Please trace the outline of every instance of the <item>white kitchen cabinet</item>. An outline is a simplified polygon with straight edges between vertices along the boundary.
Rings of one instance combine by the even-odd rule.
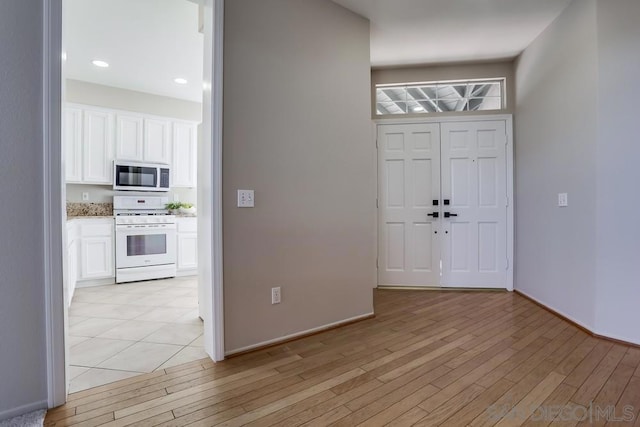
[[[157,118],[144,118],[144,144],[143,157],[144,161],[171,164],[171,132],[170,134],[171,121]]]
[[[115,159],[122,160],[143,161],[143,137],[144,133],[143,130],[144,120],[142,115],[136,115],[128,113],[117,113],[116,118]]]
[[[177,270],[178,276],[197,275],[197,239],[197,217],[177,217]]]
[[[83,183],[104,184],[112,184],[112,179],[113,144],[114,124],[114,113],[104,110],[98,110],[84,109],[83,132]]]
[[[172,184],[173,187],[196,187],[197,175],[197,124],[190,122],[173,121],[173,154],[172,173],[173,171]]]
[[[82,182],[82,131],[83,127],[82,118],[82,109],[73,107],[65,107],[64,112],[63,131],[62,129],[65,158],[65,173],[66,181],[70,183],[78,183]]]
[[[73,221],[67,223],[67,242],[66,265],[67,268],[66,273],[66,301],[69,307],[70,306],[74,293],[76,287],[76,283],[78,279],[78,253],[77,248],[78,244],[77,237],[77,230],[75,222]]]
[[[68,254],[67,252],[68,260],[68,299],[67,303],[70,307],[73,298],[77,280],[78,278],[78,267],[77,269],[78,260],[77,241],[73,240],[68,246]]]
[[[110,278],[115,277],[114,258],[114,224],[113,219],[108,219],[83,219],[79,225],[80,243],[80,280]]]
[[[197,160],[198,132],[197,123],[188,121],[77,104],[69,104],[65,107],[63,133],[65,148],[65,171],[67,183],[110,185],[113,180],[113,159],[121,160],[164,163],[172,166],[171,187],[180,187],[195,188],[197,183]]]

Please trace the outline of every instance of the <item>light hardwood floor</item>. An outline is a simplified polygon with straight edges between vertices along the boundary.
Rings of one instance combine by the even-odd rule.
[[[127,426],[216,426],[289,426],[380,426],[385,425],[456,426],[579,425],[640,426],[640,349],[592,337],[517,294],[502,292],[453,292],[377,290],[375,294],[375,318],[234,358],[215,364],[205,359],[143,375],[70,395],[67,405],[48,411],[45,426]]]

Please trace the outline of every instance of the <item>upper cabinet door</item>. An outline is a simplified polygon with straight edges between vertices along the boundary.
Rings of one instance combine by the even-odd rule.
[[[64,112],[63,139],[65,158],[65,171],[66,181],[72,183],[78,183],[82,181],[82,110],[79,108],[65,107]]]
[[[84,171],[83,182],[89,183],[108,184],[112,184],[112,165],[114,152],[113,147],[113,140],[114,114],[112,113],[100,110],[84,110],[84,117],[83,142],[83,169]]]
[[[123,160],[143,161],[143,118],[141,115],[123,114],[118,114],[116,118],[116,159]]]
[[[173,123],[173,163],[172,167],[173,175],[173,181],[172,186],[177,187],[196,187],[197,173],[197,124],[190,122],[176,122]]]
[[[144,161],[164,163],[171,164],[170,120],[144,118]]]

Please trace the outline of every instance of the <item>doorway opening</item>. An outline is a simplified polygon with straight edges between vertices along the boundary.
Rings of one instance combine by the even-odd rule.
[[[50,212],[66,211],[71,221],[61,212],[61,226],[56,227],[57,214],[52,216],[47,237],[51,264],[62,260],[63,279],[52,267],[48,279],[48,390],[50,408],[64,403],[68,392],[203,357],[222,360],[221,230],[219,181],[221,132],[220,124],[221,93],[222,1],[163,0],[107,1],[51,0],[45,23],[49,38],[46,88],[49,150],[45,158],[50,178]],[[125,193],[140,198],[161,197],[162,208],[176,211],[162,217],[163,232],[152,232],[152,240],[133,235],[120,249],[141,256],[176,253],[174,278],[116,284],[119,239],[113,215],[113,192],[114,161],[120,159],[171,166],[171,181],[177,184],[167,193]],[[199,53],[199,64],[174,77],[166,89],[159,89],[163,84],[159,69],[177,75],[170,52],[187,51]],[[188,38],[200,39],[200,44],[187,50],[171,30],[173,24],[191,25]],[[197,216],[187,207],[165,206],[170,202],[184,202],[198,207]],[[190,63],[187,55],[176,61],[180,67]],[[94,73],[115,68],[120,68],[120,73]],[[68,43],[84,31],[79,44]],[[160,47],[149,47],[152,40],[160,41]],[[73,350],[84,344],[85,352]],[[200,102],[188,99],[196,94]],[[148,217],[158,218],[159,211]],[[149,48],[140,50],[141,43]]]

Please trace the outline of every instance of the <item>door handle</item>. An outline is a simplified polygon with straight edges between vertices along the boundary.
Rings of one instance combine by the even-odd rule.
[[[439,212],[433,212],[435,213],[427,214],[427,216],[430,216],[434,218],[438,218],[439,216]]]
[[[444,212],[444,217],[447,218],[452,217],[456,217],[459,215],[452,213],[448,212]]]

